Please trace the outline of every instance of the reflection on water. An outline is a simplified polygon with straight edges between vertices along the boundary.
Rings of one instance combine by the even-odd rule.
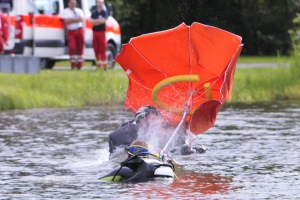
[[[37,109],[25,111],[1,112],[0,117],[0,189],[1,199],[13,198],[20,199],[89,199],[94,198],[151,199],[258,199],[263,198],[276,199],[300,199],[299,185],[300,161],[299,154],[300,144],[299,140],[300,126],[300,103],[263,103],[261,104],[229,104],[219,113],[216,124],[208,131],[197,137],[195,145],[204,145],[210,149],[205,154],[185,156],[178,156],[174,158],[178,164],[176,171],[179,180],[170,181],[165,179],[133,184],[99,182],[97,178],[113,168],[113,164],[106,162],[108,158],[108,134],[119,126],[125,121],[131,119],[132,115],[121,108],[109,111],[103,108],[75,109]]]

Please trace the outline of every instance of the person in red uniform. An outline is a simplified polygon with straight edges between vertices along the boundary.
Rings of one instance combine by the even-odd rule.
[[[76,0],[69,0],[68,7],[63,11],[62,16],[63,19],[68,31],[68,40],[69,52],[71,63],[71,65],[72,69],[76,68],[79,70],[81,69],[83,64],[84,58],[83,59],[84,41],[84,37],[83,22],[84,16],[83,12],[80,8],[76,8]]]
[[[4,51],[4,44],[8,44],[7,42],[9,38],[9,26],[8,22],[6,18],[3,14],[1,10],[0,11],[0,53],[1,55]]]
[[[97,68],[101,68],[102,66],[106,71],[108,67],[107,55],[106,57],[107,42],[105,33],[106,27],[106,20],[108,16],[107,11],[104,5],[104,0],[97,0],[96,3],[96,7],[97,7],[96,11],[92,12],[90,20],[90,23],[93,24],[93,47],[95,54],[97,62]]]

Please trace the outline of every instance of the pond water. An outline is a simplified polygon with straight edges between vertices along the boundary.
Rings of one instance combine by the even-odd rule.
[[[179,179],[171,180],[155,180],[143,183],[112,183],[101,182],[96,179],[112,169],[113,165],[108,162],[108,134],[124,122],[132,118],[132,114],[125,111],[121,108],[110,110],[103,108],[71,109],[39,109],[19,111],[0,112],[0,199],[300,199],[300,159],[299,155],[300,147],[300,102],[285,102],[279,103],[244,104],[228,104],[220,111],[215,125],[210,129],[196,138],[195,145],[204,145],[210,150],[203,154],[173,157],[178,162],[176,173]]]

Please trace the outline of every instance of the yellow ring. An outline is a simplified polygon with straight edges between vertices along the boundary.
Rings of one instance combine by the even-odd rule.
[[[197,75],[178,75],[180,76],[175,76],[168,78],[165,79],[156,84],[152,91],[152,95],[151,96],[154,103],[162,109],[166,110],[175,114],[182,114],[183,112],[183,111],[177,108],[172,107],[158,99],[158,94],[161,89],[166,86],[173,83],[180,82],[190,82],[190,81],[194,82],[198,82],[199,80],[199,76]],[[190,110],[192,111],[188,114],[190,115],[194,113],[194,110]]]

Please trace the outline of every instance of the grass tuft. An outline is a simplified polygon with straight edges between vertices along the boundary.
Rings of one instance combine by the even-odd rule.
[[[120,69],[114,69],[106,72],[90,70],[80,71],[67,71],[43,70],[38,74],[33,75],[27,74],[0,74],[0,78],[1,82],[0,87],[0,110],[15,109],[23,109],[47,107],[54,107],[58,108],[67,107],[77,107],[101,105],[109,105],[120,104],[124,102],[125,93],[127,88],[128,82],[126,74]]]
[[[0,73],[0,110],[40,108],[78,108],[86,106],[110,106],[122,105],[124,102],[128,85],[128,77],[122,69],[115,68],[106,72],[102,71],[88,70],[81,71],[73,70],[43,70],[38,74],[6,74]],[[300,62],[300,58],[295,53],[294,57],[290,57],[288,62],[292,63],[290,67],[264,68],[237,68],[235,73],[232,97],[229,102],[255,102],[285,100],[300,100]],[[281,63],[286,62],[285,57],[282,61],[280,57],[275,57],[276,62]]]

